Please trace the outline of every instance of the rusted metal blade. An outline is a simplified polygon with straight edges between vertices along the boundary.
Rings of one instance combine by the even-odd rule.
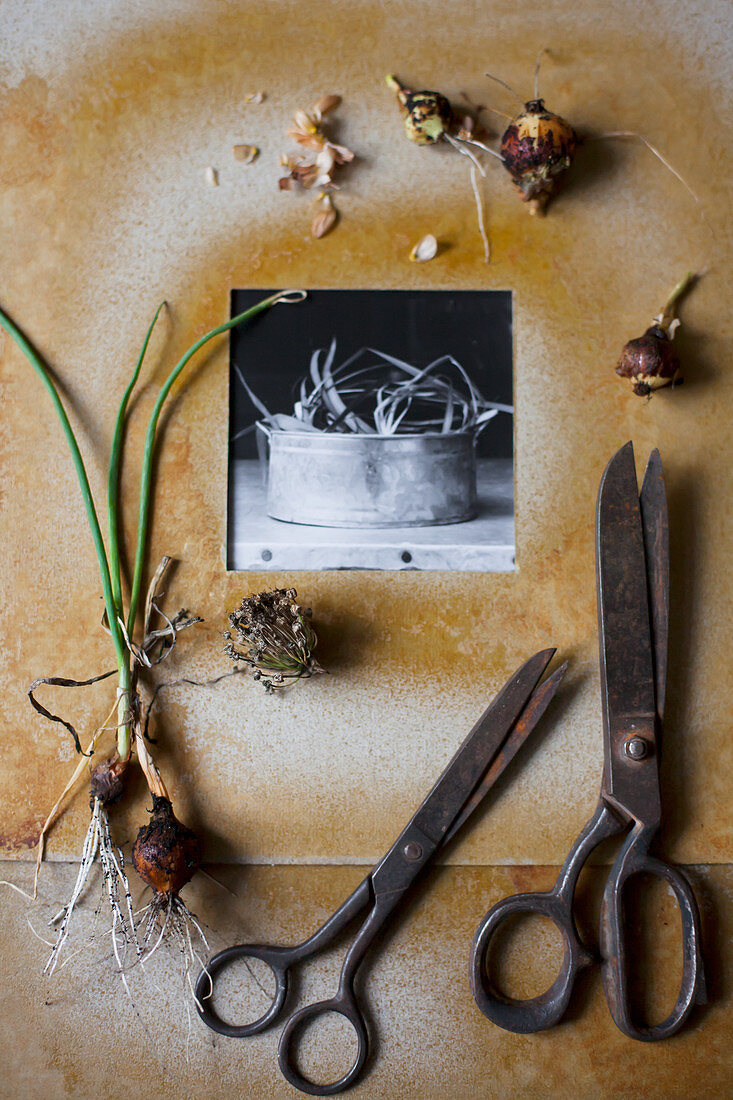
[[[537,653],[518,669],[495,698],[470,732],[414,816],[410,825],[414,825],[435,843],[441,842],[522,712],[555,652],[554,647]]]
[[[656,708],[659,724],[663,719],[665,696],[668,649],[669,605],[669,527],[666,495],[659,451],[655,449],[650,455],[644,477],[640,497],[640,505],[645,551],[650,611],[650,621],[655,677]]]
[[[618,451],[606,467],[599,490],[596,530],[597,574],[601,680],[605,758],[603,791],[622,809],[638,820],[647,820],[658,808],[658,784],[655,758],[653,768],[644,765],[655,757],[656,715],[655,672],[651,638],[645,549],[632,443],[628,443]]]
[[[568,667],[567,661],[535,690],[511,731],[491,763],[480,782],[445,836],[444,843],[448,843],[475,810],[515,756],[539,721],[560,684]]]

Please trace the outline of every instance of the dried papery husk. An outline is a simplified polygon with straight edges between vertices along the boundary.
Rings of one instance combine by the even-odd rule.
[[[314,215],[311,226],[311,233],[314,238],[319,239],[328,234],[336,225],[338,218],[338,213],[334,205],[330,194],[326,193],[319,197],[317,211]]]
[[[235,144],[232,148],[233,157],[237,161],[247,165],[252,163],[257,157],[260,151],[257,146],[250,144],[242,143],[244,144]]]
[[[342,103],[342,96],[335,94],[328,94],[319,98],[313,106],[312,111],[314,115],[319,121],[331,111],[337,108]]]
[[[120,761],[119,757],[115,756],[93,765],[90,770],[90,801],[99,800],[102,805],[109,806],[119,801],[124,791],[124,780],[127,764]]]
[[[432,234],[426,234],[412,248],[410,254],[410,261],[418,263],[424,263],[430,261],[437,255],[438,249],[438,243],[436,237]]]
[[[450,129],[454,114],[449,100],[439,92],[428,90],[413,92],[392,75],[388,75],[385,82],[396,94],[403,111],[406,136],[411,141],[419,145],[433,144],[441,139]]]
[[[151,822],[140,828],[133,848],[132,862],[139,877],[157,893],[168,894],[177,894],[191,879],[200,865],[201,858],[200,843],[195,833],[176,818],[169,798],[154,795]]]
[[[560,178],[572,164],[578,142],[577,136],[569,121],[547,110],[542,99],[535,99],[527,102],[522,112],[513,119],[502,136],[500,149],[503,162],[523,200],[529,204],[530,214],[543,213],[558,184]]]

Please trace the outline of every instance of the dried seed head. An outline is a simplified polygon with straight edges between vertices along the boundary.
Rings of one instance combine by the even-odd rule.
[[[530,213],[542,213],[556,188],[558,179],[571,165],[576,150],[577,138],[572,126],[563,118],[546,110],[543,99],[527,101],[524,109],[508,126],[501,139],[501,157],[524,201],[530,203]]]
[[[139,830],[133,849],[132,858],[135,869],[144,882],[152,887],[156,893],[177,894],[193,876],[200,864],[200,844],[194,832],[177,820],[169,799],[153,795],[153,810],[150,822]]]
[[[314,658],[313,652],[317,644],[317,637],[310,624],[311,610],[302,608],[296,602],[297,593],[295,589],[277,589],[246,597],[237,609],[228,616],[232,630],[225,632],[229,637],[224,651],[231,660],[246,662],[252,670],[254,678],[262,683],[269,692],[288,683],[323,671]]]
[[[407,138],[418,145],[434,144],[450,129],[452,121],[452,108],[447,98],[440,93],[428,90],[413,92],[400,83],[396,77],[391,75],[386,78],[387,83],[396,93],[404,114],[404,123]]]
[[[616,369],[618,375],[629,380],[632,384],[633,393],[639,396],[649,396],[652,391],[671,385],[680,379],[680,363],[670,338],[664,328],[658,325],[653,325],[641,337],[630,340],[625,346]]]

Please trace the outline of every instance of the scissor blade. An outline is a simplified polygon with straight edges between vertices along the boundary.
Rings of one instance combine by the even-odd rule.
[[[599,488],[596,534],[598,602],[601,678],[605,752],[604,791],[635,818],[647,809],[639,781],[649,771],[627,753],[626,744],[631,737],[640,738],[649,751],[654,747],[656,710],[654,661],[651,642],[646,563],[642,523],[632,444],[628,443],[618,451],[606,468]]]
[[[435,843],[440,842],[460,812],[514,725],[555,653],[555,649],[551,648],[535,654],[515,673],[496,697],[472,729],[418,810],[411,822]]]
[[[444,843],[447,844],[481,803],[490,789],[496,782],[522,746],[544,713],[567,671],[568,663],[566,662],[535,690],[505,741],[498,751],[483,777],[444,837]]]
[[[640,498],[640,504],[645,550],[650,611],[650,620],[655,676],[656,709],[660,725],[664,711],[668,647],[669,600],[669,531],[666,495],[659,451],[655,449],[650,456],[644,476]]]

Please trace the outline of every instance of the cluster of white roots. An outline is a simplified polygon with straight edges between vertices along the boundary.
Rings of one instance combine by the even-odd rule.
[[[110,925],[105,930],[110,939],[116,970],[129,997],[133,1000],[126,976],[136,965],[144,969],[145,964],[162,945],[168,944],[179,952],[182,962],[182,973],[184,985],[195,999],[194,977],[205,964],[200,952],[208,953],[209,946],[201,925],[178,895],[156,893],[150,903],[140,910],[134,909],[122,851],[112,842],[106,809],[99,799],[94,798],[90,822],[83,845],[79,869],[69,901],[50,922],[58,927],[56,938],[43,972],[50,977],[58,967],[68,938],[73,915],[83,898],[98,860],[101,867],[104,886],[103,897],[97,912],[102,908],[108,909]]]
[[[54,973],[68,937],[72,915],[83,894],[98,857],[101,865],[106,897],[111,915],[111,926],[109,930],[115,960],[125,983],[124,971],[128,963],[126,957],[132,948],[137,958],[141,959],[141,951],[136,932],[136,925],[129,884],[125,870],[123,853],[112,843],[106,809],[99,799],[94,798],[91,817],[84,842],[78,874],[69,901],[52,920],[51,924],[59,924],[56,940],[44,970],[49,977]]]
[[[150,903],[137,913],[136,933],[141,951],[141,960],[142,965],[166,942],[178,950],[181,960],[184,985],[190,990],[192,997],[196,1001],[194,979],[205,966],[205,959],[198,953],[202,947],[209,953],[209,945],[199,921],[177,894],[156,893]]]

